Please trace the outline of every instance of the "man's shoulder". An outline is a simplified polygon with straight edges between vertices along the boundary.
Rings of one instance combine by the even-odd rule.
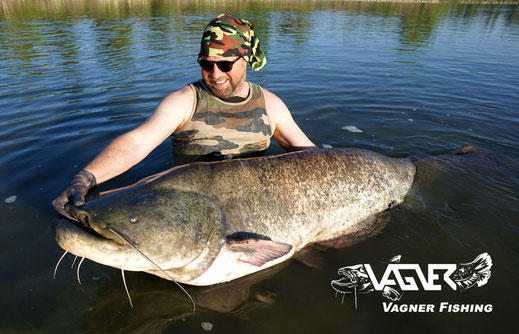
[[[193,90],[192,83],[190,83],[175,91],[174,91],[167,96],[166,99],[172,98],[170,99],[183,98],[188,98],[193,96]]]
[[[264,94],[266,110],[269,117],[272,123],[273,124],[277,124],[281,122],[284,122],[291,117],[290,112],[285,104],[280,97],[264,88],[262,88]]]
[[[193,89],[189,84],[171,93],[164,98],[158,108],[168,108],[173,107],[178,110],[180,108],[186,108],[186,107],[190,109],[193,103],[195,96]]]
[[[261,86],[261,90],[262,90],[265,97],[266,104],[277,105],[280,103],[284,103],[282,101],[277,95],[262,87]]]

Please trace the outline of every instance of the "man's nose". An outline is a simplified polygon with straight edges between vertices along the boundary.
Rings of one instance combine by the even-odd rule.
[[[216,77],[220,76],[223,73],[219,68],[216,63],[213,63],[213,67],[211,71],[209,72],[211,76]]]

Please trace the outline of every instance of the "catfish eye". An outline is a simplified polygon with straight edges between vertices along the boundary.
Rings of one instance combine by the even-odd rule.
[[[136,216],[132,215],[129,217],[129,218],[130,223],[137,223],[138,220]]]

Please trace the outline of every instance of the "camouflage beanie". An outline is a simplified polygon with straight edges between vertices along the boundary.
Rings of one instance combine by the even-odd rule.
[[[261,69],[265,65],[267,61],[259,42],[259,40],[255,35],[252,22],[241,19],[236,19],[227,14],[221,14],[207,25],[202,36],[201,45],[199,56],[212,56],[229,57],[236,56],[243,57],[246,62],[250,63],[251,69],[256,71]]]

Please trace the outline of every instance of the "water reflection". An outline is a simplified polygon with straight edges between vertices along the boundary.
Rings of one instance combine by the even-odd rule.
[[[134,308],[130,307],[119,275],[114,275],[99,291],[96,299],[86,317],[85,330],[94,331],[115,331],[123,333],[162,333],[166,329],[173,326],[177,322],[182,322],[192,317],[200,318],[204,314],[214,312],[231,315],[236,318],[246,318],[248,313],[261,308],[270,307],[277,301],[277,289],[269,282],[270,278],[287,266],[288,262],[267,269],[249,276],[226,283],[207,287],[186,287],[188,292],[196,303],[196,312],[192,313],[193,307],[190,299],[172,282],[156,279],[146,275],[130,275],[129,290]],[[114,309],[118,310],[117,314]]]
[[[472,19],[485,11],[485,25],[491,27],[501,13],[500,7],[458,6],[445,2],[435,4],[415,2],[408,3],[390,2],[308,1],[297,0],[279,1],[268,0],[260,1],[192,1],[182,0],[176,1],[160,0],[92,1],[46,0],[34,2],[4,1],[0,17],[5,24],[0,26],[0,42],[8,49],[28,61],[38,56],[37,49],[42,46],[58,48],[66,58],[72,58],[80,47],[74,42],[78,37],[82,43],[94,40],[96,45],[106,46],[106,57],[114,56],[110,51],[124,52],[142,40],[152,48],[160,38],[174,38],[178,42],[186,35],[197,34],[206,23],[204,18],[192,17],[188,20],[176,19],[169,21],[164,17],[188,15],[195,13],[224,12],[238,13],[248,11],[248,16],[256,18],[256,27],[267,45],[271,34],[286,34],[291,35],[293,31],[305,31],[309,35],[318,34],[322,36],[327,32],[318,29],[326,23],[316,24],[315,20],[327,20],[317,16],[320,9],[358,13],[397,18],[401,23],[399,32],[402,45],[425,46],[428,40],[443,18],[450,14],[469,24]],[[519,21],[518,9],[512,6],[504,15],[505,25],[517,25]],[[305,43],[304,33],[296,36],[296,42]],[[349,29],[339,22],[335,29]],[[265,10],[273,11],[277,13],[266,17]],[[46,35],[54,36],[52,40],[45,39]],[[147,31],[147,36],[138,35],[143,31]],[[52,25],[47,24],[46,19],[54,21]],[[16,42],[23,39],[23,46]],[[147,22],[138,22],[145,18]]]

